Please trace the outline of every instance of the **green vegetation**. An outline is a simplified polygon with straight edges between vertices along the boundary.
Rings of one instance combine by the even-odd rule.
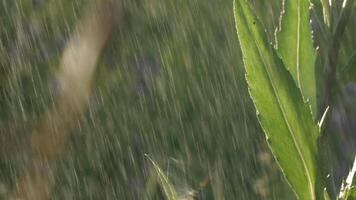
[[[232,1],[189,0],[122,0],[124,15],[122,24],[115,28],[101,55],[93,83],[88,110],[80,117],[65,147],[66,153],[56,160],[55,185],[50,199],[163,199],[167,198],[236,199],[295,199],[295,195],[286,182],[266,143],[263,131],[256,117],[254,105],[250,98],[245,77],[245,70],[236,33]],[[68,0],[5,0],[0,3],[0,69],[0,199],[5,199],[11,193],[32,155],[29,142],[33,128],[41,118],[56,103],[58,82],[55,77],[63,52],[76,24],[90,5],[100,1]],[[298,130],[300,144],[308,143],[310,147],[300,154],[292,153],[298,147],[291,145],[291,156],[287,159],[299,160],[306,157],[307,165],[295,169],[295,173],[310,172],[311,180],[303,179],[307,188],[309,180],[316,191],[320,186],[316,184],[319,162],[315,163],[316,141],[306,138],[304,130],[311,128],[316,139],[318,132],[315,122],[320,119],[324,110],[317,110],[327,103],[320,101],[319,96],[326,95],[327,91],[314,87],[305,87],[304,101],[293,81],[298,79],[295,75],[278,78],[281,74],[287,74],[290,66],[284,65],[285,60],[297,58],[297,50],[291,58],[282,56],[291,49],[281,42],[276,53],[267,43],[275,43],[275,28],[279,26],[282,1],[250,0],[249,4],[260,19],[264,39],[259,39],[259,45],[264,45],[263,58],[267,58],[275,80],[284,83],[283,106],[293,106],[288,112],[293,114],[289,119]],[[300,58],[301,63],[313,63],[314,58],[318,67],[324,66],[327,57],[334,51],[328,42],[339,33],[332,33],[327,30],[336,30],[337,21],[346,22],[341,16],[349,18],[343,37],[339,38],[340,44],[337,59],[337,83],[332,92],[329,105],[338,101],[338,95],[344,85],[356,79],[352,74],[355,57],[354,49],[356,42],[353,34],[356,29],[356,19],[351,10],[340,13],[340,6],[322,8],[321,3],[315,1],[315,15],[321,24],[317,24],[313,42],[319,42],[319,51]],[[342,141],[329,122],[322,130],[323,151],[327,157],[326,174],[340,164],[350,163],[354,155],[346,153],[339,148]],[[327,184],[331,199],[337,196],[343,177],[332,175]],[[288,22],[282,22],[282,30],[277,37],[287,39],[289,34],[295,35],[297,30],[289,29]],[[302,103],[308,100],[312,104],[313,116],[305,114],[310,108]],[[317,78],[301,76],[311,82],[328,82]],[[291,176],[290,182],[293,186],[301,184]],[[306,189],[300,189],[297,193],[309,195]],[[329,22],[324,24],[323,9]],[[308,38],[301,45],[311,46]],[[247,48],[252,48],[255,40],[251,40]],[[350,166],[346,164],[342,171],[350,170]],[[329,70],[321,70],[320,74],[328,74]],[[267,107],[276,111],[278,105]],[[291,135],[285,135],[287,141],[291,141]],[[300,36],[309,33],[307,28]],[[308,117],[299,120],[300,114]],[[253,62],[261,62],[260,56]],[[257,35],[248,34],[249,39]],[[302,10],[306,16],[305,4]],[[304,124],[301,120],[312,122]],[[269,118],[261,115],[268,122]]]
[[[298,199],[308,200],[323,199],[330,199],[326,185],[327,177],[321,163],[325,163],[321,147],[317,143],[322,141],[318,139],[323,132],[324,120],[328,114],[329,106],[334,110],[332,103],[333,93],[338,84],[336,76],[338,54],[341,39],[350,16],[356,5],[355,1],[344,1],[340,9],[339,20],[334,24],[327,19],[334,15],[329,13],[330,6],[323,4],[324,23],[319,24],[327,31],[331,33],[333,37],[325,41],[321,48],[326,48],[330,53],[322,54],[322,49],[318,52],[321,59],[325,61],[320,69],[316,67],[315,56],[316,51],[313,46],[311,27],[313,22],[309,22],[311,18],[309,8],[311,4],[308,0],[292,1],[288,0],[284,1],[280,27],[276,39],[276,49],[271,45],[264,32],[261,24],[246,0],[235,0],[234,7],[236,26],[244,61],[249,92],[257,111],[257,116],[266,135],[270,147],[286,178],[295,192]],[[353,169],[341,189],[337,199],[353,199],[355,169]],[[316,107],[318,101],[316,93],[316,89],[326,91],[320,98],[320,108]],[[318,123],[313,119],[312,113],[318,119],[318,112],[326,110]],[[322,68],[328,68],[326,74],[321,73]],[[324,79],[325,74],[326,82],[316,83]],[[334,27],[331,31],[329,26]]]

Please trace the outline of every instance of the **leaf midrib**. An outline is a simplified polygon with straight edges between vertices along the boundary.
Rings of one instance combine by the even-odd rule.
[[[269,81],[273,89],[273,94],[277,100],[279,106],[278,107],[280,110],[283,116],[283,118],[287,126],[294,143],[295,147],[296,148],[299,155],[301,161],[306,172],[307,177],[309,186],[308,186],[311,196],[312,200],[315,200],[314,189],[312,183],[311,175],[310,175],[306,162],[303,157],[299,146],[294,135],[294,132],[291,127],[287,119],[285,111],[283,107],[280,102],[280,100],[277,94],[277,90],[272,79],[268,69],[267,70],[264,66],[263,68],[267,75]],[[262,55],[260,47],[258,42],[255,39],[255,42],[254,42],[258,50],[258,54],[265,66],[268,66]],[[246,23],[250,31],[251,32],[250,22],[249,24],[248,22]],[[246,17],[245,20],[247,21]]]
[[[301,25],[300,18],[300,0],[298,0],[297,17],[297,51],[296,62],[297,78],[298,86],[302,91],[302,87],[300,77],[300,34],[301,30],[300,23]]]

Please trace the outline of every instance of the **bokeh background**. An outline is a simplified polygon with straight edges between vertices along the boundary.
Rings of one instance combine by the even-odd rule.
[[[231,1],[203,0],[124,0],[123,4],[124,16],[121,24],[116,27],[100,57],[92,87],[89,106],[78,126],[73,132],[66,146],[66,153],[56,161],[56,184],[50,199],[165,199],[161,185],[150,178],[154,172],[152,164],[146,155],[159,165],[181,197],[203,199],[295,199],[292,191],[286,183],[267,146],[264,135],[257,121],[254,108],[248,95],[241,55],[236,34]],[[30,157],[28,141],[34,126],[41,117],[55,102],[57,82],[55,75],[64,48],[76,23],[84,11],[94,0],[0,0],[0,199],[4,199],[13,189],[26,163]],[[324,140],[329,148],[326,153],[332,170],[331,181],[337,188],[350,166],[355,152],[354,137],[356,120],[353,100],[356,96],[356,87],[350,83],[334,96],[338,110],[329,119],[328,134]],[[273,44],[275,27],[279,24],[281,1],[255,0],[250,2],[263,22]],[[356,27],[356,20],[350,20],[350,27],[344,38],[345,45],[340,54],[340,65],[346,65],[356,43],[352,34]]]

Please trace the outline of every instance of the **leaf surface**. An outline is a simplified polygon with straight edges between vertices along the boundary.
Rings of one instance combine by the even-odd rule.
[[[250,95],[253,101],[258,114],[259,121],[267,137],[268,143],[286,178],[291,185],[299,199],[304,200],[312,200],[316,199],[315,192],[316,172],[315,168],[316,144],[318,132],[318,128],[314,123],[308,107],[303,101],[300,91],[295,84],[292,77],[283,65],[282,61],[278,57],[273,47],[268,43],[265,32],[259,22],[253,14],[248,4],[245,0],[234,0],[234,11],[237,31],[246,71],[246,77],[248,84]]]
[[[277,51],[283,62],[285,67],[289,70],[298,87],[302,92],[305,101],[308,101],[311,107],[312,112],[315,116],[317,112],[316,83],[315,74],[315,69],[316,51],[313,46],[310,21],[310,12],[309,10],[310,4],[309,0],[283,0],[283,10],[280,24],[281,24],[279,32],[277,34]]]

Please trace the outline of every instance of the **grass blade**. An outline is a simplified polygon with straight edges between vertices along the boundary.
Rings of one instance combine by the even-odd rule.
[[[356,169],[356,156],[354,162],[354,163],[352,168],[347,177],[347,178],[343,184],[342,184],[340,192],[339,197],[340,200],[355,200],[356,198],[356,175],[355,177]]]
[[[157,164],[147,155],[145,156],[149,159],[153,166],[155,171],[156,171],[157,175],[159,179],[164,192],[168,200],[178,200],[178,196],[177,193],[174,188],[170,182],[168,178]]]

